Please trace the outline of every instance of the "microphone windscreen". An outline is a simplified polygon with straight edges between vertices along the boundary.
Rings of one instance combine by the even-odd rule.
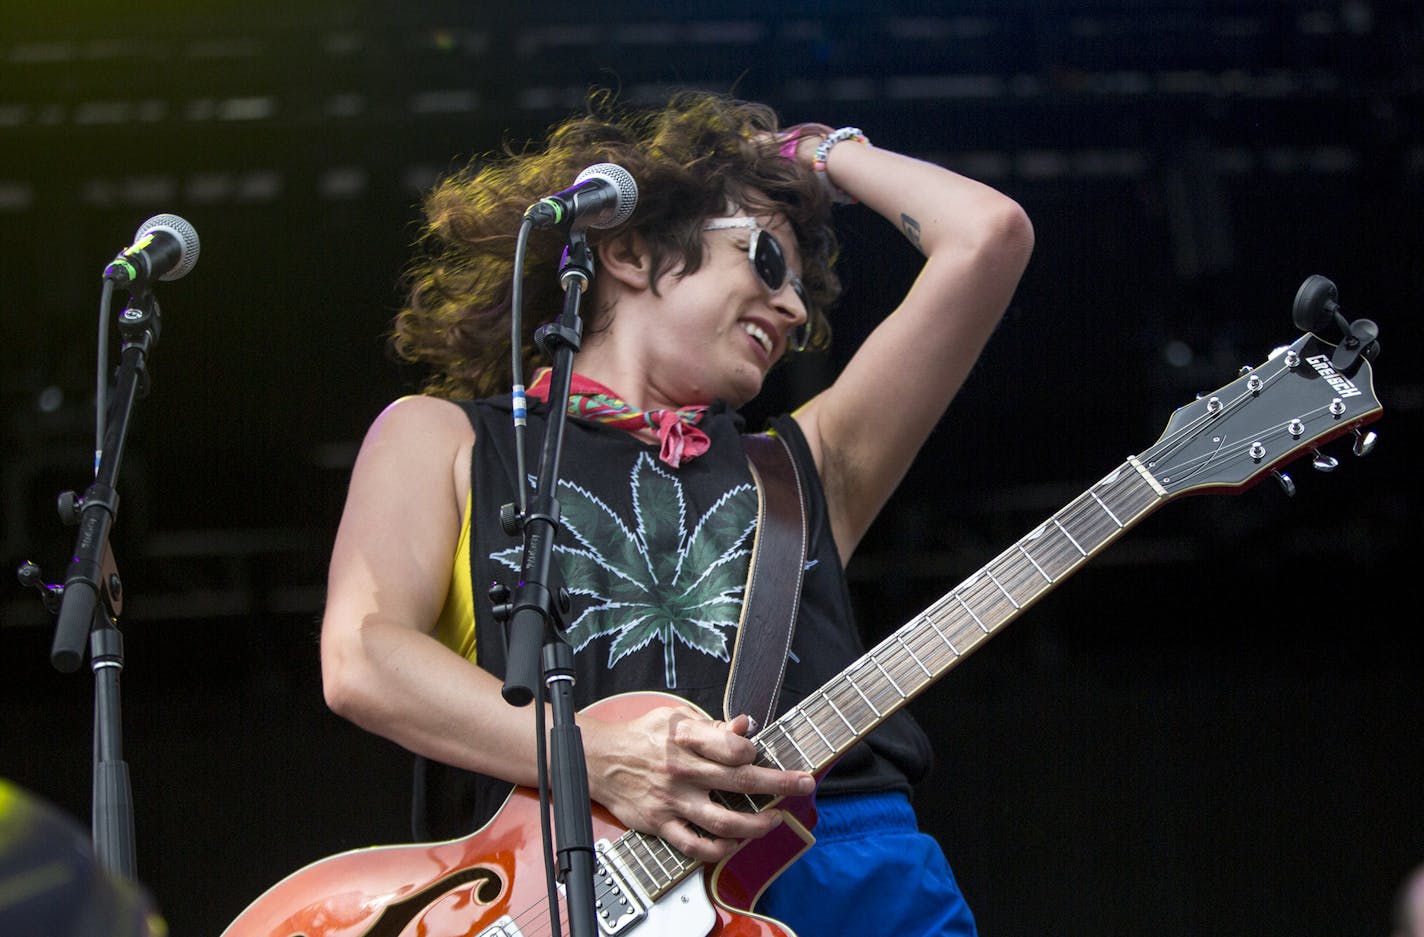
[[[176,214],[161,214],[152,217],[139,226],[134,239],[135,243],[148,235],[161,231],[167,233],[176,239],[180,246],[180,257],[175,266],[157,279],[164,281],[172,281],[180,278],[192,270],[198,259],[200,251],[200,243],[198,235],[192,224]]]
[[[622,166],[612,163],[601,163],[587,167],[576,177],[575,185],[591,178],[600,178],[613,185],[617,193],[616,209],[610,219],[589,226],[599,228],[609,228],[617,226],[629,218],[636,207],[638,196],[638,189],[632,174]]]

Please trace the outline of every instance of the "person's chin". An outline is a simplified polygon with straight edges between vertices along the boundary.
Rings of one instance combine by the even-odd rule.
[[[745,405],[755,399],[762,390],[765,375],[758,369],[744,374],[739,373],[734,381],[729,381],[724,392],[720,397],[727,405],[735,409]]]

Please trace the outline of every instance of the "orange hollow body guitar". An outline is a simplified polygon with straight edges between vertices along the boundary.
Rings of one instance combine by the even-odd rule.
[[[1383,413],[1372,387],[1370,365],[1363,356],[1333,356],[1334,347],[1307,333],[1231,383],[1175,411],[1159,441],[1123,464],[755,736],[758,764],[823,774],[842,754],[1112,542],[1167,501],[1189,494],[1240,491],[1302,453],[1353,430],[1357,455],[1370,451],[1375,439],[1360,429]],[[326,858],[294,873],[261,895],[224,931],[224,937],[552,937],[537,795],[520,787],[483,830],[453,841],[358,850]],[[601,937],[792,937],[788,927],[751,912],[763,889],[812,842],[815,813],[812,798],[779,800],[718,793],[723,804],[746,811],[782,810],[787,821],[709,870],[657,837],[627,830],[596,804],[592,815],[598,852],[595,887]],[[603,719],[631,718],[675,700],[655,693],[611,697],[589,708]]]
[[[226,929],[224,937],[521,937],[552,937],[537,792],[516,787],[494,818],[482,829],[465,838],[440,843],[377,847],[334,855],[301,869],[266,892]],[[809,845],[815,816],[811,797],[780,801],[788,821],[708,872],[657,837],[629,831],[595,803],[592,818],[597,851],[595,891],[601,933],[665,937],[718,934],[728,937],[794,937],[793,932],[774,921],[748,912],[762,889]],[[603,720],[629,720],[657,707],[689,704],[662,694],[626,694],[602,700],[587,709]],[[561,901],[560,916],[567,930],[567,915]]]

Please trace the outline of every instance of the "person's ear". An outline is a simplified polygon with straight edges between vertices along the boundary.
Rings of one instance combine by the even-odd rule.
[[[621,288],[640,291],[648,289],[652,263],[645,239],[637,231],[625,230],[598,242],[594,249],[600,272],[616,280]]]

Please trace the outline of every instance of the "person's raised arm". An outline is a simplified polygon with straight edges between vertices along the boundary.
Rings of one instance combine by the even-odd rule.
[[[826,488],[835,538],[843,559],[848,559],[968,375],[1012,297],[1033,248],[1033,229],[1021,206],[1002,193],[942,167],[847,138],[823,151],[824,181],[884,217],[925,256],[923,267],[907,293],[857,350],[835,383],[795,413],[814,452]],[[828,128],[818,127],[800,140],[795,158],[811,165]],[[864,315],[864,310],[844,309],[840,316]]]

